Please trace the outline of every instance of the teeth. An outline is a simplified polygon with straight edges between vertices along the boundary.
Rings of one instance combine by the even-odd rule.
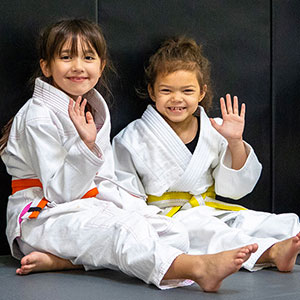
[[[183,108],[181,107],[171,107],[169,108],[173,111],[182,111]]]

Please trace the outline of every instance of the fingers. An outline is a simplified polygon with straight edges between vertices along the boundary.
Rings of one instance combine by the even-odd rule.
[[[71,119],[72,119],[72,118],[74,115],[74,102],[71,98],[69,101],[68,110],[69,115]]]
[[[93,117],[91,113],[88,111],[86,114],[86,120],[88,124],[90,124],[94,123]]]
[[[84,99],[81,104],[80,109],[80,116],[84,116],[85,114],[85,108],[87,101],[88,100]]]
[[[220,105],[222,116],[225,116],[227,113],[227,111],[224,98],[222,96],[220,99]]]
[[[233,112],[232,107],[231,95],[230,94],[226,94],[226,101],[227,109],[227,113],[230,114]]]
[[[238,110],[238,98],[239,97],[235,96],[233,98],[233,112],[234,114],[238,114],[239,113]],[[230,98],[230,95],[229,96]],[[231,103],[231,100],[230,101]]]
[[[85,98],[83,101],[81,96],[79,96],[76,100],[74,105],[74,100],[72,99],[70,99],[69,104],[68,111],[69,109],[69,114],[73,115],[81,116],[85,116],[85,109],[87,102],[87,101]]]
[[[76,100],[75,102],[74,109],[77,115],[84,116],[84,112],[87,101],[85,98],[82,102],[82,98],[80,95]]]
[[[241,108],[240,117],[244,118],[245,116],[246,109],[246,105],[243,103],[242,102]]]
[[[232,103],[231,96],[230,94],[226,94],[226,103],[225,105],[225,100],[222,96],[220,99],[220,103],[221,111],[223,116],[230,114],[234,114],[239,115],[239,110],[238,97],[236,96],[233,97],[233,105]],[[245,116],[245,109],[246,111],[245,105],[243,102],[241,106],[240,116],[243,117]]]

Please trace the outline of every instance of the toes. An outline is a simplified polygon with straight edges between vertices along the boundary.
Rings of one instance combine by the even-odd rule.
[[[17,268],[19,269],[16,269],[16,274],[19,275],[23,275],[21,268]]]
[[[21,265],[23,266],[31,264],[33,262],[31,262],[29,257],[28,256],[24,256],[21,260]]]
[[[20,275],[24,275],[28,274],[33,271],[35,267],[36,269],[36,265],[34,264],[29,264],[27,265],[23,265],[19,268],[16,270],[16,274]]]

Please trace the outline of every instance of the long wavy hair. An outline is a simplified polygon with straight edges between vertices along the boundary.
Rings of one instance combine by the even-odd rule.
[[[59,55],[66,41],[71,41],[71,55],[77,55],[78,51],[78,39],[81,39],[83,45],[95,50],[103,63],[105,63],[105,67],[99,80],[95,88],[99,90],[106,98],[112,95],[107,73],[111,71],[116,74],[116,72],[109,58],[106,41],[99,25],[86,19],[68,19],[66,20],[62,20],[54,24],[49,26],[42,30],[38,41],[39,61],[44,60],[48,65],[58,55]],[[3,151],[7,144],[11,128],[13,121],[12,117],[2,129],[2,134],[0,140],[0,153]],[[39,67],[32,78],[40,77],[51,84],[52,78],[46,78]]]

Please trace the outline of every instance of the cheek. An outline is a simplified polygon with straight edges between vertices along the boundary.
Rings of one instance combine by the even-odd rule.
[[[155,106],[158,111],[161,111],[163,107],[163,103],[160,101],[156,99],[156,101],[154,101]]]

